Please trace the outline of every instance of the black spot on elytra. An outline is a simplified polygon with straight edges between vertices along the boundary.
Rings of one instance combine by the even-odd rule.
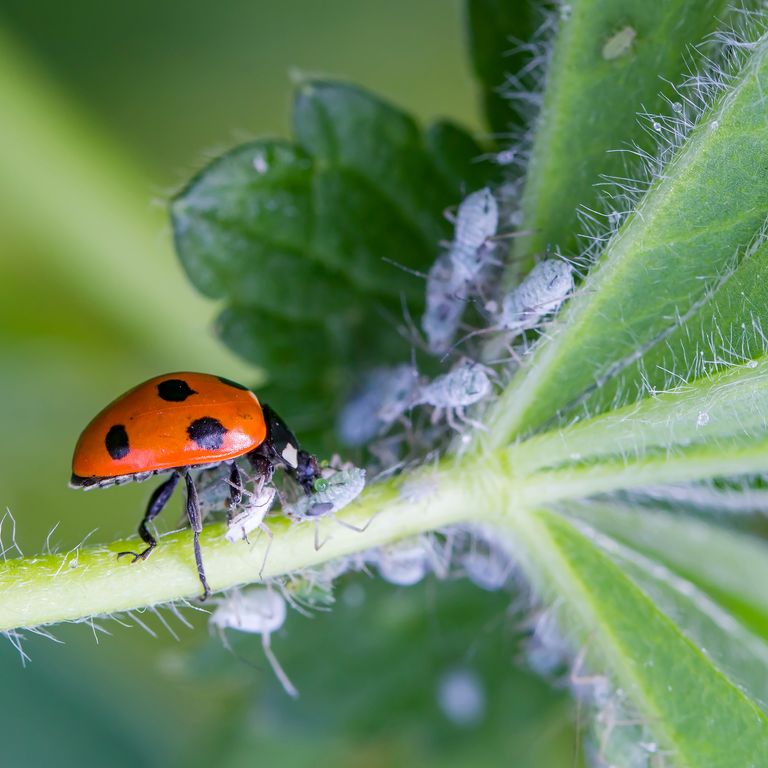
[[[222,447],[224,435],[227,433],[227,429],[216,419],[211,417],[202,417],[192,422],[187,429],[188,436],[201,448],[207,450],[216,450]]]
[[[161,382],[157,385],[158,394],[161,399],[171,402],[182,402],[192,395],[198,393],[190,387],[186,381],[179,379],[169,379]]]
[[[248,387],[231,380],[224,377],[218,376],[218,380],[222,383],[237,389],[247,391]]]
[[[105,445],[110,457],[114,460],[119,460],[125,457],[130,451],[128,436],[124,425],[118,424],[111,427],[107,433],[105,440]]]

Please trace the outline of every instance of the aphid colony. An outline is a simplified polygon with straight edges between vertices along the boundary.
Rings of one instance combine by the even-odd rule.
[[[278,414],[242,385],[210,374],[179,372],[155,377],[126,392],[100,412],[82,432],[73,456],[71,486],[84,489],[101,488],[167,473],[165,481],[153,492],[138,531],[145,549],[118,553],[134,562],[145,560],[158,544],[148,525],[160,514],[181,479],[186,487],[185,513],[192,531],[196,567],[204,598],[210,594],[199,539],[205,514],[227,508],[227,540],[237,543],[258,529],[272,538],[265,519],[279,497],[283,513],[300,524],[339,512],[364,490],[365,470],[338,461],[323,465],[303,448]],[[571,264],[555,257],[538,262],[518,286],[499,296],[499,263],[494,255],[498,245],[499,208],[493,193],[486,187],[469,195],[457,209],[454,238],[426,276],[426,308],[421,321],[426,352],[444,359],[453,354],[467,303],[478,302],[490,330],[511,344],[556,311],[574,289]],[[368,372],[360,392],[341,410],[337,424],[339,436],[346,445],[365,445],[381,435],[416,409],[430,409],[428,428],[439,431],[441,422],[461,433],[467,425],[480,426],[469,417],[467,409],[491,396],[496,373],[488,366],[461,355],[446,372],[431,378],[420,375],[414,363]],[[432,572],[444,579],[453,566],[483,589],[500,589],[510,575],[509,559],[486,538],[454,531],[443,537],[427,535],[381,547],[314,572],[312,585],[329,597],[334,577],[351,568],[375,568],[386,581],[403,586],[416,583]],[[271,587],[234,592],[218,603],[210,620],[213,627],[261,634],[264,651],[287,692],[297,693],[271,652],[270,637],[286,620],[286,599],[296,607],[316,604],[296,574]],[[275,471],[281,469],[288,481],[275,484]],[[421,492],[404,483],[401,493]]]
[[[437,259],[426,277],[426,307],[420,323],[425,339],[420,345],[430,354],[444,360],[453,355],[456,348],[477,335],[492,333],[498,337],[485,350],[509,348],[513,359],[520,359],[513,344],[528,332],[539,328],[547,317],[556,312],[574,290],[573,268],[569,262],[560,258],[548,258],[537,263],[520,283],[506,292],[499,292],[501,262],[498,258],[500,210],[495,197],[488,187],[467,196],[459,207],[455,218],[454,237]],[[478,426],[467,415],[468,408],[492,395],[494,371],[463,353],[448,371],[431,380],[419,375],[414,363],[373,370],[364,376],[357,391],[340,412],[336,429],[343,443],[350,446],[364,445],[387,432],[394,424],[419,407],[431,408],[431,424],[435,425],[443,419],[451,429],[461,432],[466,425]],[[466,308],[471,302],[476,304],[488,326],[470,332],[456,342]]]
[[[216,602],[209,625],[218,632],[227,645],[225,630],[260,635],[264,652],[276,676],[287,693],[295,697],[298,693],[272,651],[271,636],[282,628],[288,616],[288,604],[304,614],[313,609],[322,609],[333,603],[334,581],[344,572],[376,570],[381,578],[395,586],[412,586],[432,574],[439,579],[466,577],[482,589],[494,591],[502,589],[514,574],[511,561],[481,530],[456,529],[443,536],[424,534],[343,558],[272,581],[267,585],[231,590]]]

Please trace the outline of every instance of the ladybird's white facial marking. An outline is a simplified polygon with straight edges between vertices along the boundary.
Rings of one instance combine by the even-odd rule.
[[[295,468],[298,466],[298,451],[296,446],[289,443],[283,448],[282,457],[290,467]]]

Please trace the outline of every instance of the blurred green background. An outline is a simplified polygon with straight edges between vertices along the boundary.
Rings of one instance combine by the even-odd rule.
[[[53,526],[52,546],[70,550],[95,528],[91,541],[133,533],[151,488],[138,486],[85,494],[67,489],[71,452],[79,431],[95,412],[126,388],[156,373],[178,369],[207,370],[252,383],[259,377],[215,342],[208,327],[215,310],[187,285],[172,251],[164,201],[190,173],[221,150],[255,135],[287,135],[292,70],[352,79],[413,112],[420,120],[449,116],[480,132],[476,96],[465,59],[461,6],[444,0],[231,2],[108,3],[77,0],[67,3],[0,1],[0,509],[7,507],[17,520],[17,542],[24,553],[40,551]],[[2,764],[6,766],[71,765],[325,765],[574,765],[573,713],[565,697],[514,665],[520,654],[520,622],[508,614],[509,595],[487,594],[463,584],[426,584],[411,590],[389,588],[362,576],[344,578],[334,612],[308,619],[294,613],[273,646],[303,696],[298,703],[286,698],[265,664],[257,638],[238,638],[234,656],[209,637],[203,616],[187,610],[193,630],[171,617],[179,642],[150,614],[141,618],[159,635],[101,620],[110,637],[81,625],[56,628],[64,646],[31,636],[24,645],[32,661],[24,669],[9,642],[0,646]],[[452,669],[468,669],[480,679],[486,697],[483,717],[469,726],[450,723],[437,704],[438,682]]]

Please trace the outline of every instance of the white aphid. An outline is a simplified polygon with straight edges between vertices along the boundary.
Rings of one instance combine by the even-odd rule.
[[[430,571],[430,554],[421,541],[410,541],[400,542],[380,548],[372,558],[382,578],[389,583],[401,586],[410,586],[420,582]]]
[[[456,275],[456,279],[466,284],[470,284],[475,280],[487,261],[491,247],[491,239],[496,235],[499,217],[498,203],[488,187],[468,195],[459,206],[456,219],[454,239],[448,252]]]
[[[224,600],[220,602],[210,617],[211,626],[216,627],[224,639],[224,629],[230,629],[260,635],[265,655],[286,692],[293,697],[299,696],[297,691],[278,662],[271,649],[270,635],[284,625],[287,615],[286,600],[279,594],[266,587],[256,587],[245,591],[235,590],[228,594]]]
[[[482,720],[486,709],[486,697],[484,688],[478,674],[466,668],[461,668],[448,671],[441,676],[438,686],[437,698],[440,708],[448,719],[456,725],[465,727],[475,725]]]
[[[475,585],[487,591],[497,591],[506,585],[513,568],[512,560],[502,551],[496,547],[490,547],[486,551],[482,551],[475,546],[461,556],[460,561],[466,577]]]
[[[277,492],[275,487],[271,485],[263,485],[259,490],[245,495],[246,500],[238,507],[237,513],[228,520],[228,527],[224,537],[229,541],[234,542],[244,539],[256,528],[261,528],[265,517],[271,508]]]
[[[335,513],[341,510],[359,496],[365,486],[366,470],[355,467],[341,470],[331,470],[323,475],[321,488],[308,496],[303,496],[293,503],[284,505],[284,511],[298,519],[314,518]]]
[[[219,603],[210,618],[210,624],[221,629],[233,629],[244,632],[269,635],[282,627],[287,617],[287,609],[285,600],[280,594],[265,587],[255,587],[245,591],[236,590],[227,595],[223,601]]]
[[[422,319],[422,328],[426,336],[429,351],[434,354],[442,354],[449,349],[458,328],[466,301],[476,290],[476,283],[481,273],[491,260],[493,249],[492,239],[497,233],[499,215],[497,202],[490,189],[486,187],[467,196],[459,206],[455,224],[454,237],[447,251],[440,255],[427,276],[426,309]]]
[[[489,369],[482,365],[468,360],[462,360],[450,371],[421,386],[414,398],[413,405],[425,404],[433,407],[432,422],[436,423],[444,413],[450,427],[459,430],[458,422],[470,423],[466,416],[465,409],[487,397],[492,391],[492,385],[488,373]]]
[[[419,536],[414,538],[401,540],[373,550],[367,555],[367,560],[376,567],[381,577],[390,583],[402,586],[410,586],[419,582],[430,572],[434,572],[440,577],[444,577],[448,571],[449,553],[441,550],[430,536]]]
[[[517,333],[536,327],[545,316],[556,311],[573,291],[574,283],[572,266],[562,259],[548,259],[538,263],[516,288],[506,295],[502,302],[497,320],[499,328]]]
[[[337,430],[341,439],[346,445],[355,446],[365,444],[393,423],[410,407],[413,395],[418,385],[418,377],[414,367],[405,364],[390,368],[376,369],[368,374],[359,393],[349,401],[341,410],[337,424]]]
[[[422,329],[426,335],[428,350],[433,354],[442,354],[450,348],[461,320],[465,307],[465,300],[463,296],[465,285],[457,277],[451,254],[447,252],[440,255],[430,270],[427,278],[426,299],[426,306],[422,321]]]
[[[492,386],[485,366],[468,360],[462,360],[453,370],[436,378],[432,381],[422,386],[415,397],[414,405],[425,404],[438,408],[456,408],[469,406],[481,400],[491,392]]]
[[[550,611],[545,611],[536,616],[532,617],[533,625],[533,632],[526,645],[525,653],[529,666],[538,674],[544,676],[552,675],[568,665],[570,657],[570,648],[557,623],[554,613]]]

